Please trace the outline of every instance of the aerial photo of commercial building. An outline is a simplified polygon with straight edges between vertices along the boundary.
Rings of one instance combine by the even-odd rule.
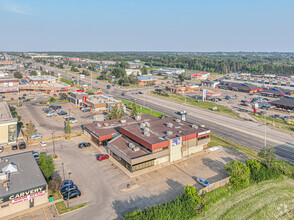
[[[6,102],[0,102],[1,115],[0,116],[0,144],[2,144],[15,143],[17,139],[17,119],[13,117],[13,116]]]

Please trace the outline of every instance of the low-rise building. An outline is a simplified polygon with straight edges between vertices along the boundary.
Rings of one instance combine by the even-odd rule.
[[[210,75],[210,73],[205,73],[201,72],[197,73],[192,73],[186,72],[186,77],[191,77],[191,79],[196,80],[206,80]]]
[[[28,151],[30,152],[19,153],[1,157],[0,162],[0,218],[4,220],[6,216],[38,206],[48,202],[48,189],[47,184],[44,177],[33,156],[32,151]]]
[[[272,88],[265,88],[261,91],[261,95],[265,96],[276,97],[288,96],[294,93],[294,91],[292,90],[280,88],[281,87],[277,85]]]
[[[56,83],[58,82],[58,78],[50,75],[44,75],[42,76],[27,76],[26,78],[28,82],[35,85],[36,84],[52,83]]]
[[[260,92],[264,89],[261,87],[259,87],[255,85],[250,83],[247,81],[243,82],[245,83],[228,83],[230,82],[224,83],[220,83],[218,87],[221,88],[226,88],[230,90],[242,92],[251,93],[255,93]]]
[[[210,140],[210,130],[202,126],[193,125],[193,124],[173,118],[169,118],[159,119],[150,115],[141,115],[136,117],[111,120],[96,124],[94,123],[84,125],[84,132],[95,142],[100,146],[104,145],[109,154],[117,160],[132,172],[145,168],[169,162],[173,162],[181,159],[189,155],[203,150],[207,145]]]
[[[205,81],[201,81],[201,85],[204,87],[214,88],[218,87],[218,86],[220,82],[216,81],[204,80]]]
[[[288,110],[294,110],[294,95],[291,95],[287,97],[283,97],[278,100],[269,102],[269,104],[276,106],[278,108],[280,108]]]
[[[18,92],[19,79],[13,78],[2,78],[4,79],[0,79],[0,93],[5,93]]]
[[[178,94],[188,92],[198,91],[199,90],[199,86],[197,85],[190,85],[186,86],[177,86],[169,87],[171,86],[166,87],[167,90],[173,93],[177,93]]]
[[[140,69],[144,66],[142,65],[144,64],[140,63],[128,62],[129,64],[129,68],[132,69]]]
[[[102,94],[96,95],[88,95],[87,93],[83,92],[71,92],[69,96],[69,102],[74,105],[77,106],[81,106],[88,107],[92,109],[92,111],[99,112],[104,111],[108,111],[110,112],[113,108],[115,106],[119,107],[123,105],[122,104],[121,100],[114,99],[114,98],[110,96],[106,96]]]
[[[127,76],[132,75],[136,76],[140,76],[141,75],[141,71],[138,69],[125,69],[126,73]]]
[[[2,144],[15,143],[17,139],[17,119],[13,117],[9,107],[6,102],[0,102],[0,107],[1,111],[0,118],[0,144]]]
[[[155,69],[151,71],[153,73],[151,74],[160,75],[168,76],[175,75],[179,75],[185,72],[185,69],[171,68],[162,68],[158,69]]]
[[[158,79],[154,77],[148,76],[138,76],[139,84],[144,85],[152,84],[155,83],[155,84],[158,83]]]

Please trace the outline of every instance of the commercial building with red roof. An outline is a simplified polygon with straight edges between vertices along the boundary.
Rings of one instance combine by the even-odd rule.
[[[186,156],[203,150],[207,145],[210,140],[210,130],[203,126],[199,126],[177,119],[169,117],[168,118],[160,119],[150,115],[143,115],[130,118],[119,119],[107,121],[103,123],[95,124],[94,123],[85,125],[85,133],[95,142],[100,146],[104,145],[109,154],[117,160],[132,172],[148,167],[179,160]]]

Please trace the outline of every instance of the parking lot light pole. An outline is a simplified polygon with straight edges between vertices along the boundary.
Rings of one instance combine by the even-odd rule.
[[[55,131],[52,132],[52,136],[53,150],[53,156],[55,159],[55,150],[54,137]]]
[[[65,176],[64,167],[64,163],[62,162],[63,175],[63,180],[65,180]]]
[[[264,116],[264,146],[266,147],[267,142],[266,141],[266,116]]]
[[[70,178],[71,172],[68,172],[69,176],[69,179],[68,182],[69,180],[68,184],[67,197],[67,207],[69,210],[69,193],[70,189],[69,191],[70,185]]]

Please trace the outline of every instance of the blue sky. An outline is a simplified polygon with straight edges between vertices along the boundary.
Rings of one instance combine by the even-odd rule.
[[[81,0],[52,0],[48,1],[42,0],[0,0],[0,51],[193,51],[285,51],[294,52],[294,0],[289,0]]]

